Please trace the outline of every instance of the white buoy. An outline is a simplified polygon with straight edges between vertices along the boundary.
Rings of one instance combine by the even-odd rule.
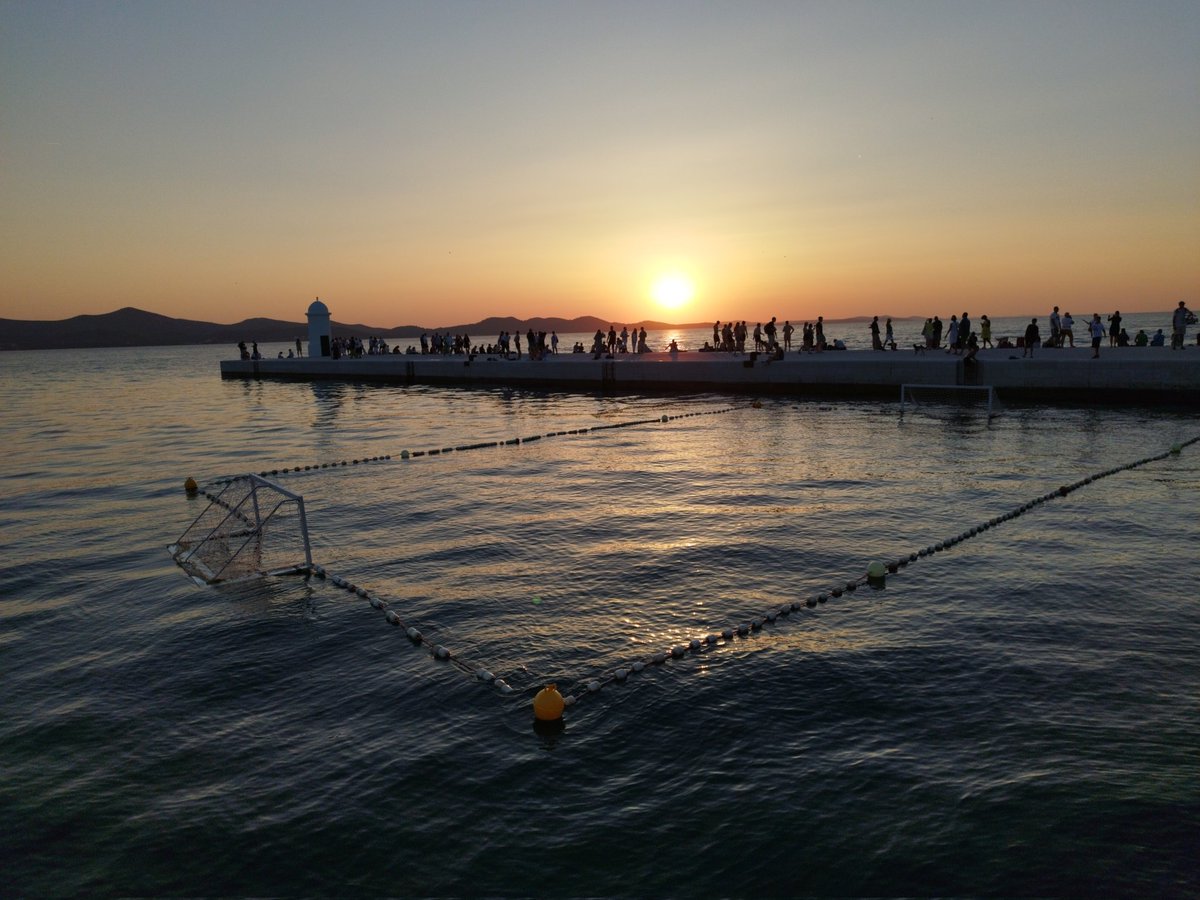
[[[633,672],[638,673],[642,672],[645,667],[645,663],[639,660],[634,662],[631,667]]]
[[[594,693],[600,691],[601,687],[601,683],[597,680],[593,680],[588,683],[587,687],[588,691]]]
[[[406,631],[406,635],[415,642],[419,643],[422,639],[421,633],[414,627],[409,627]]]
[[[400,623],[400,619],[398,615],[394,610],[388,609],[385,614],[388,622],[394,626],[398,626]]]
[[[495,680],[494,675],[485,669],[481,668],[476,671],[476,677],[480,680],[486,683],[490,683]]]

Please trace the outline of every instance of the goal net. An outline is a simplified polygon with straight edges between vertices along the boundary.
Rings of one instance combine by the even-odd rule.
[[[169,549],[176,562],[195,580],[209,584],[260,575],[296,573],[311,568],[311,556],[303,498],[262,477],[247,475],[232,480],[216,496],[211,496],[209,505]]]
[[[995,415],[997,411],[994,390],[991,385],[943,385],[905,384],[901,386],[900,408],[901,416],[907,411],[918,409],[924,412],[950,411],[954,412],[963,408],[976,409],[986,412],[989,419]]]

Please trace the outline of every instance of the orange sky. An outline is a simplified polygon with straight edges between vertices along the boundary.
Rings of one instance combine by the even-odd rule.
[[[130,305],[173,316],[228,323],[255,315],[297,320],[319,294],[340,321],[437,327],[502,315],[693,321],[945,313],[966,305],[994,316],[1044,311],[1053,303],[1146,312],[1200,300],[1200,5],[1193,3],[839,3],[368,4],[38,4],[5,5],[0,40],[0,317],[50,320]],[[690,280],[695,294],[675,310],[653,300],[653,284],[669,272]]]

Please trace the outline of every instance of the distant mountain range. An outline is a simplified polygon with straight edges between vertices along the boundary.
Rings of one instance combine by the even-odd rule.
[[[129,307],[105,314],[77,316],[69,319],[48,321],[0,319],[0,350],[22,350],[206,344],[235,344],[241,340],[265,343],[307,339],[308,324],[265,318],[250,318],[234,324],[219,324],[169,317]],[[418,338],[423,333],[436,332],[488,337],[507,331],[528,330],[565,333],[589,333],[599,329],[606,331],[614,321],[588,316],[573,319],[493,317],[474,323],[433,328],[411,325],[390,328],[333,322],[334,335],[376,336],[386,338]],[[652,321],[617,323],[657,330],[671,328],[709,328],[712,323],[675,324]],[[835,322],[869,321],[869,317],[856,317]]]

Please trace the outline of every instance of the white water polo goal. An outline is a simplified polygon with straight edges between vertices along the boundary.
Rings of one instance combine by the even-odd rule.
[[[251,474],[231,479],[218,494],[206,493],[210,503],[173,545],[168,548],[176,562],[197,582],[209,584],[262,575],[296,574],[310,570],[312,562],[303,498],[266,478]]]

